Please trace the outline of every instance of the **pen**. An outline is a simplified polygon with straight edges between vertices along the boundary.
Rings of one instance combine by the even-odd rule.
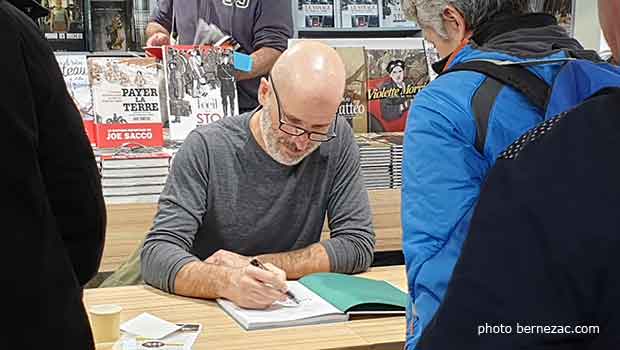
[[[266,271],[270,271],[266,266],[261,263],[258,259],[254,258],[252,260],[251,258],[250,264],[259,268]],[[293,293],[289,290],[287,290],[285,294],[293,301],[297,304],[300,304],[299,300],[297,299]]]

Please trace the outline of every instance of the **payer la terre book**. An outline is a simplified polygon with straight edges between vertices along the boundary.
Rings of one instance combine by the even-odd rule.
[[[302,278],[297,281],[288,281],[289,289],[301,303],[298,305],[289,302],[283,303],[277,302],[265,310],[252,310],[240,308],[230,301],[223,299],[217,299],[219,305],[246,330],[253,330],[348,321],[349,315],[362,314],[404,314],[407,301],[407,294],[385,281],[376,280],[334,273],[315,273]]]
[[[153,58],[119,57],[88,57],[88,64],[96,123],[97,143],[100,148],[112,148],[120,146],[125,143],[136,143],[146,146],[163,146],[162,115],[160,106],[159,81],[157,61]]]

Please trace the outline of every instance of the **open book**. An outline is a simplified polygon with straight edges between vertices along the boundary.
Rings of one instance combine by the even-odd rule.
[[[304,277],[297,281],[288,281],[288,288],[296,297],[300,301],[300,305],[276,302],[269,308],[265,310],[251,310],[240,308],[230,301],[222,299],[217,300],[218,304],[246,330],[262,329],[347,321],[350,314],[404,314],[407,296],[404,292],[385,281],[374,280],[365,278],[333,273],[317,273]]]

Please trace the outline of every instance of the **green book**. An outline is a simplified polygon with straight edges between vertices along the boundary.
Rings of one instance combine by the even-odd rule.
[[[240,308],[228,300],[218,299],[218,304],[246,330],[263,329],[348,321],[349,315],[372,314],[404,314],[407,301],[407,294],[385,281],[376,280],[360,277],[334,273],[316,273],[288,283],[289,289],[298,300],[299,305],[292,302],[282,303],[276,302],[269,308],[265,310],[251,310]]]
[[[318,295],[344,313],[383,313],[400,312],[404,314],[407,301],[407,294],[386,281],[376,280],[360,277],[334,273],[317,273],[301,278],[298,282]]]

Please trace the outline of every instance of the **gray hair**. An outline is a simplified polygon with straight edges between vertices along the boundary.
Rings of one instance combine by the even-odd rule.
[[[452,5],[463,14],[467,25],[468,29],[475,29],[495,16],[501,13],[514,14],[522,14],[528,12],[531,0],[404,0],[401,6],[406,16],[410,19],[416,21],[421,27],[429,27],[443,37],[447,39],[447,34],[443,23],[442,14],[447,6]]]

